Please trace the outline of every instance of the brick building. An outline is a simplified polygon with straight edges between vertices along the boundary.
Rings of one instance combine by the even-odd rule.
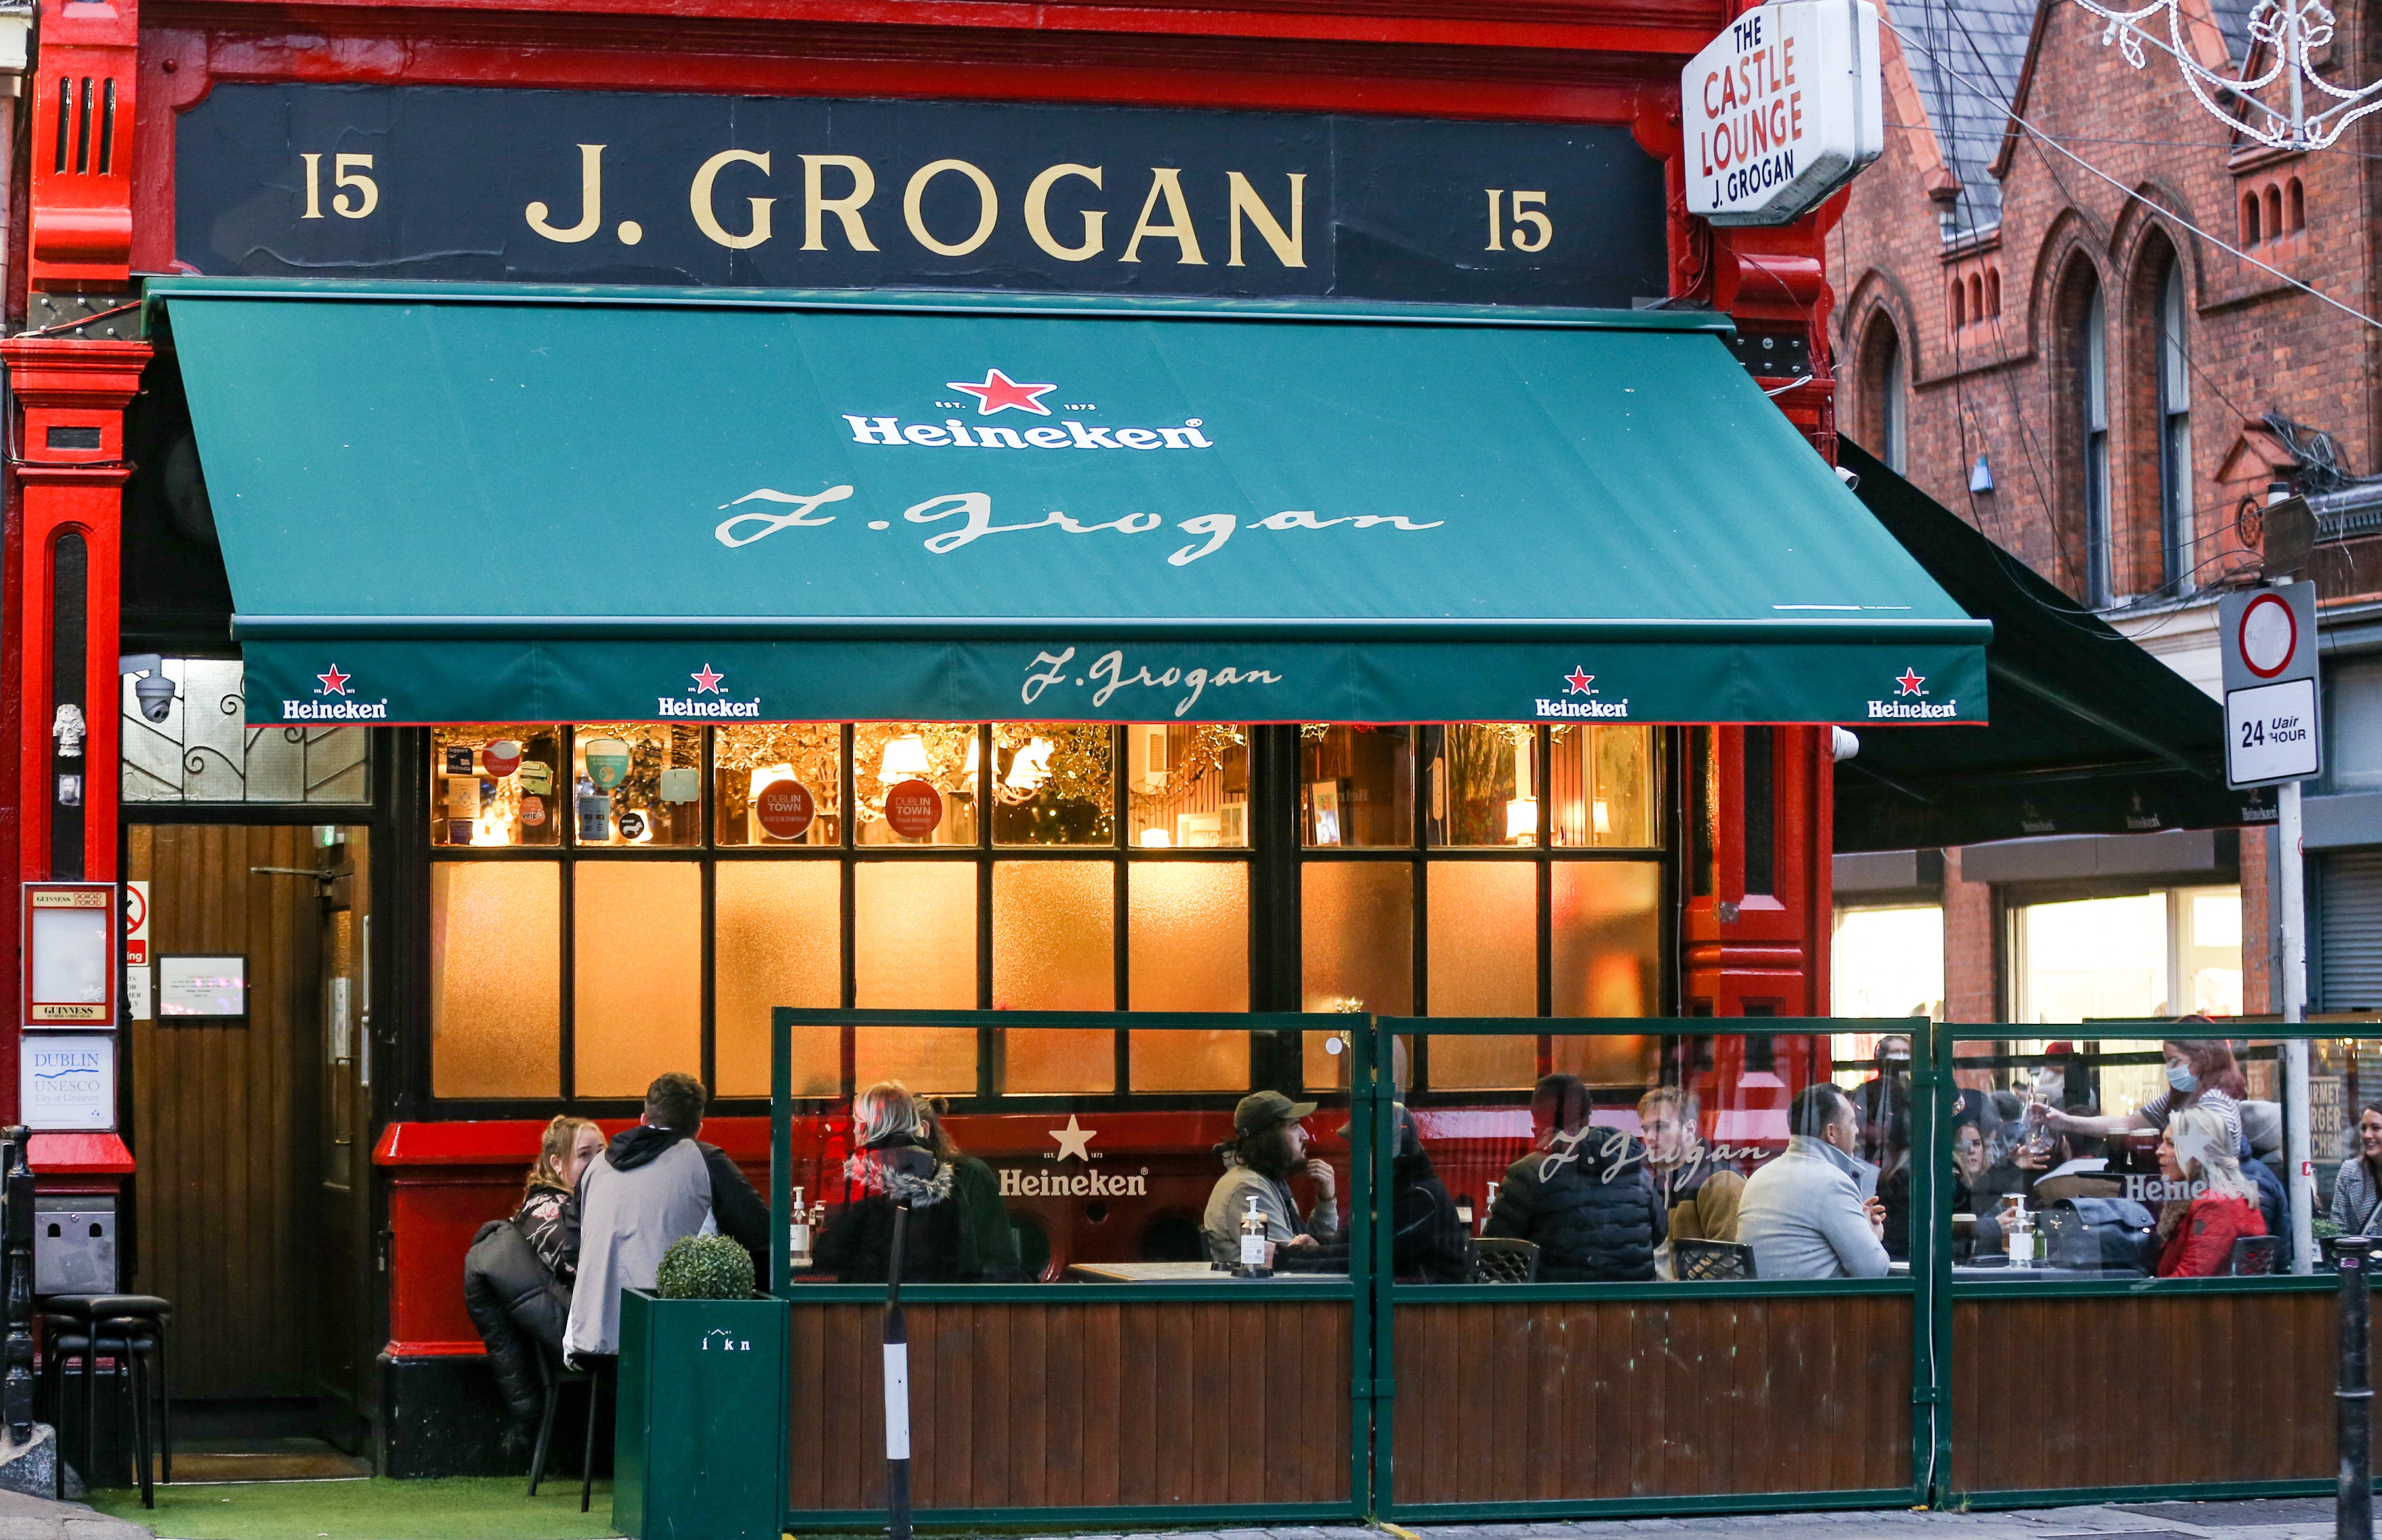
[[[2358,310],[2372,310],[2375,132],[2362,126],[2330,151],[2281,154],[2240,138],[2198,105],[2176,61],[2154,49],[2141,70],[2100,40],[2103,22],[2069,0],[1894,0],[1885,43],[1887,151],[1855,185],[1827,255],[1846,298],[1832,323],[1846,433],[2211,694],[2216,691],[2216,594],[2261,573],[2260,508],[2278,481],[2310,495],[2321,517],[2314,569],[2325,601],[2328,769],[2308,798],[2314,1008],[2382,1006],[2382,480],[2359,478],[2382,459],[2381,330],[2288,282],[2294,278]],[[1941,909],[1945,1000],[1955,1020],[2041,1019],[2230,1006],[2252,1014],[2272,1008],[2267,838],[2256,829],[2019,841],[1904,863],[1840,857],[1838,898],[1854,933],[1885,909]],[[2256,67],[2241,0],[2180,0],[2190,51],[2212,70]],[[2327,67],[2348,83],[2376,77],[2373,30],[2346,15]],[[1848,934],[1838,976],[1857,977],[1861,943]],[[2234,893],[2247,946],[2228,960]],[[2101,956],[2044,960],[2087,945]],[[2044,907],[2100,899],[2094,911]]]

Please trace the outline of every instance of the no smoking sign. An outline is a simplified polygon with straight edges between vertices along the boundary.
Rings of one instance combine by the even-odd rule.
[[[2228,785],[2238,789],[2309,778],[2321,773],[2321,744],[2314,583],[2304,581],[2228,595],[2220,602],[2219,627],[2224,675]]]

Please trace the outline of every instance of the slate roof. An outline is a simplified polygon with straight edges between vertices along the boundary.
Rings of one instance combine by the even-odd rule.
[[[1903,40],[1904,59],[1946,159],[1964,189],[1955,208],[1958,233],[1966,234],[1996,226],[2000,218],[2000,185],[1988,169],[1998,150],[2023,64],[2036,7],[2035,0],[1891,0],[1889,18]]]

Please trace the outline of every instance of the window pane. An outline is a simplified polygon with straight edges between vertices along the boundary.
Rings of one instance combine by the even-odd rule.
[[[1356,1010],[1392,1015],[1410,1013],[1412,1006],[1413,956],[1412,871],[1405,862],[1309,862],[1302,867],[1302,1008],[1308,1011]],[[1346,1056],[1327,1052],[1327,1034],[1309,1033],[1303,1046],[1306,1085],[1319,1089],[1346,1084]]]
[[[1652,862],[1564,862],[1553,863],[1551,898],[1553,1015],[1570,1017],[1637,1017],[1655,1014],[1660,997],[1659,935],[1660,866]]]
[[[2017,910],[2014,920],[2020,1021],[2078,1022],[2097,1019],[2135,1019],[2168,1015],[2167,899],[2163,894],[2032,905]]]
[[[702,727],[694,726],[627,723],[578,724],[572,729],[572,838],[578,846],[657,847],[691,846],[702,843]]]
[[[1943,1016],[1944,981],[1944,913],[1940,905],[1841,911],[1836,914],[1831,972],[1834,1015],[1856,1018]]]
[[[714,730],[716,838],[722,846],[837,846],[841,838],[841,727],[834,722],[723,726]]]
[[[1248,1009],[1248,866],[1239,863],[1144,861],[1128,866],[1130,1005],[1136,1010],[1240,1012]],[[1130,1039],[1131,1082],[1134,1091],[1246,1091],[1250,1082],[1249,1040],[1246,1032],[1138,1032]]]
[[[981,740],[975,723],[857,723],[853,731],[858,844],[884,846],[971,846],[977,841],[976,807]],[[934,796],[915,792],[902,799],[890,822],[887,816],[888,794],[911,781],[924,781]],[[906,836],[895,825],[921,831]]]
[[[1300,731],[1302,840],[1309,846],[1409,847],[1413,842],[1412,801],[1414,729],[1406,727],[1375,727],[1307,724]]]
[[[1115,841],[1114,752],[1111,727],[1103,724],[995,723],[994,842],[1000,845],[1109,846]]]
[[[2239,1016],[2242,1008],[2242,952],[2241,905],[2239,887],[2182,890],[2176,895],[2179,949],[2185,994],[2193,1012],[2216,1016]]]
[[[1533,1016],[1537,1014],[1536,901],[1537,870],[1534,862],[1432,862],[1428,875],[1430,1016]],[[1537,1080],[1537,1043],[1534,1034],[1488,1037],[1434,1037],[1430,1041],[1428,1076],[1431,1088],[1527,1088]]]
[[[1549,771],[1553,824],[1553,844],[1566,848],[1651,848],[1658,844],[1655,818],[1655,736],[1652,727],[1573,724],[1550,727]]]
[[[1249,768],[1246,727],[1216,724],[1130,724],[1124,729],[1129,844],[1142,849],[1246,847]]]
[[[702,995],[701,880],[699,864],[692,862],[581,862],[573,871],[573,1055],[575,1094],[589,1097],[641,1097],[654,1077],[673,1070],[698,1075],[700,1069]]]
[[[433,727],[431,734],[430,798],[431,837],[434,846],[553,846],[559,843],[561,824],[569,815],[568,786],[557,786],[561,739],[559,727],[549,725],[478,725]]]
[[[862,1008],[970,1009],[977,1005],[976,866],[967,861],[929,862],[866,862],[855,866],[855,1004]],[[855,1078],[860,1088],[884,1079],[899,1079],[915,1091],[973,1095],[976,1087],[976,1037],[972,1029],[861,1029],[856,1031]]]
[[[841,1003],[840,865],[836,861],[721,861],[715,878],[715,1056],[719,1096],[767,1096],[770,1090],[769,1014],[775,1007],[831,1008]],[[796,1096],[834,1096],[841,1092],[841,1028],[799,1026],[792,1033],[792,1091]]]
[[[1422,728],[1426,773],[1425,838],[1433,846],[1476,847],[1536,844],[1539,818],[1534,755],[1537,737],[1536,727],[1481,724],[1453,724]]]
[[[993,872],[994,1008],[1024,1010],[1113,1010],[1115,1003],[1113,927],[1113,868],[1109,862],[998,862]],[[1103,1028],[1081,1030],[1004,1030],[1002,1090],[1008,1094],[1106,1094],[1114,1090],[1114,1030]]]
[[[431,867],[430,1007],[434,1095],[444,1098],[554,1097],[559,1091],[559,870],[549,862],[434,862]]]

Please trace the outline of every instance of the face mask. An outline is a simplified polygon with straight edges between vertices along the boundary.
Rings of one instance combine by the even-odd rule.
[[[2191,1094],[2198,1089],[2199,1083],[2197,1078],[2187,1068],[2173,1064],[2167,1064],[2165,1070],[2167,1081],[2176,1093],[2182,1094]]]

